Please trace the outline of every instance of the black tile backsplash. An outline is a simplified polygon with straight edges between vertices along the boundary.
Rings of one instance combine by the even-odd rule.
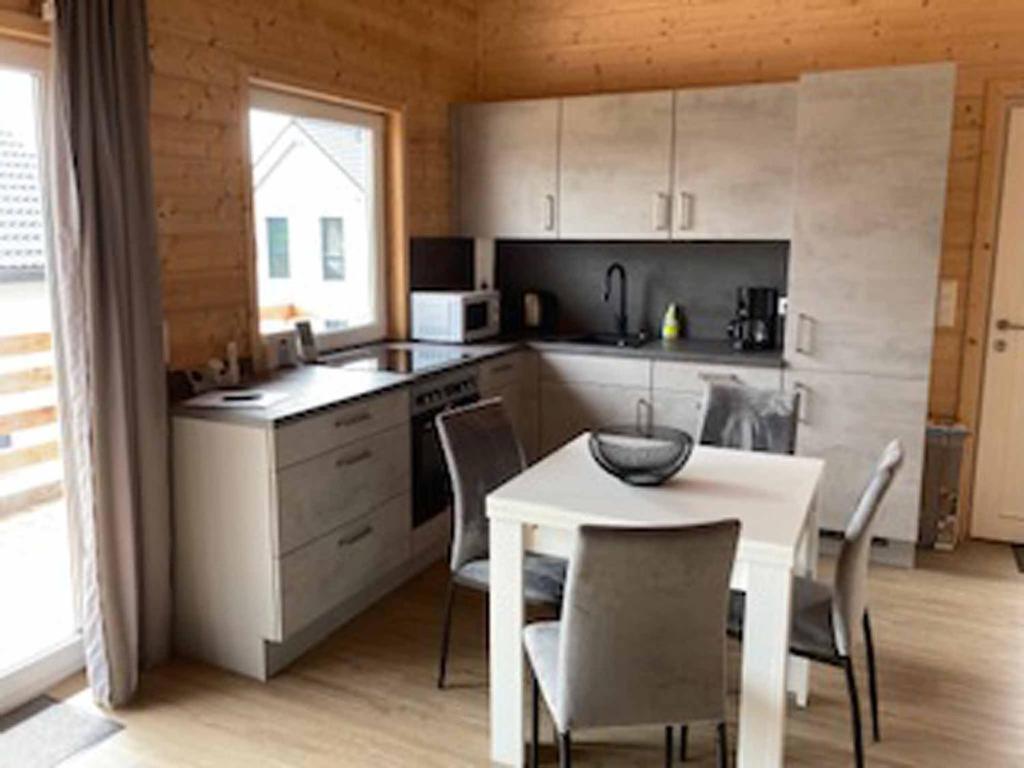
[[[610,303],[603,302],[604,275],[609,265],[617,261],[624,265],[628,278],[628,314],[631,333],[644,328],[658,336],[667,303],[676,301],[683,314],[685,336],[700,339],[725,339],[727,324],[735,312],[736,289],[741,286],[769,286],[786,292],[789,241],[596,243],[592,242],[498,241],[495,256],[495,278],[502,295],[503,331],[511,333],[521,330],[522,293],[529,290],[546,290],[558,296],[558,334],[614,331],[613,316],[618,307],[618,278],[614,283]]]

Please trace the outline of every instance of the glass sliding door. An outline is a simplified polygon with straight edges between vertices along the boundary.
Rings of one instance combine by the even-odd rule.
[[[60,440],[60,411],[56,385],[48,261],[50,239],[44,155],[46,48],[0,41],[0,200],[0,711],[16,706],[81,665],[81,653],[72,584],[72,560],[64,495]]]

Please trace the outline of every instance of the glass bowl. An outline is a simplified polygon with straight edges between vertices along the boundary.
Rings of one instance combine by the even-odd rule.
[[[694,439],[687,432],[669,427],[655,426],[646,427],[626,426],[610,426],[593,430],[590,434],[588,445],[593,458],[603,469],[626,483],[639,486],[654,486],[665,482],[679,472],[691,456],[694,446]]]

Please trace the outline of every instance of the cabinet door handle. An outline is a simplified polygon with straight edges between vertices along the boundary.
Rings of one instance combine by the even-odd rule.
[[[371,535],[373,532],[373,525],[368,525],[356,533],[350,536],[340,538],[337,543],[338,548],[344,548],[355,544]]]
[[[1004,318],[997,320],[996,325],[997,330],[1004,331],[1024,331],[1024,324],[1013,322]]]
[[[550,232],[555,231],[556,217],[555,196],[549,193],[544,195],[544,209],[543,213],[544,219],[544,230]]]
[[[682,231],[688,231],[693,229],[694,196],[688,192],[680,192],[678,203],[678,229]]]
[[[733,373],[720,373],[698,372],[698,378],[703,381],[708,383],[717,382],[721,382],[737,384],[742,383],[740,377]]]
[[[355,415],[344,418],[340,417],[335,420],[334,425],[335,428],[350,427],[369,420],[372,418],[371,414],[365,411]]]
[[[641,398],[637,401],[636,408],[636,425],[637,429],[649,432],[653,424],[653,405],[645,398]]]
[[[809,415],[811,391],[809,387],[801,382],[794,382],[794,389],[797,394],[797,419],[799,424],[810,424]]]
[[[652,209],[653,230],[658,231],[668,231],[670,226],[670,211],[671,201],[669,196],[662,192],[656,192],[653,198]]]
[[[805,313],[801,312],[797,316],[796,341],[796,350],[798,353],[810,356],[813,352],[813,319]]]
[[[370,459],[373,455],[372,451],[368,449],[364,449],[364,450],[352,456],[348,457],[338,458],[335,463],[336,468],[343,468],[353,466],[361,463]]]

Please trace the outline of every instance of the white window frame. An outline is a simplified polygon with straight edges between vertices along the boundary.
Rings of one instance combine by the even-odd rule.
[[[385,171],[386,121],[384,113],[350,106],[326,96],[289,93],[286,87],[260,81],[249,84],[249,109],[259,109],[308,117],[339,121],[369,129],[373,137],[374,170],[367,197],[373,204],[374,239],[376,250],[376,261],[371,266],[373,276],[371,290],[375,301],[372,322],[349,329],[327,331],[315,328],[317,344],[321,350],[338,349],[381,340],[386,336],[388,315],[386,281],[387,277],[387,241],[385,208],[386,194]],[[252,199],[254,195],[251,174],[251,161],[250,166],[249,194],[253,218],[252,241],[253,256],[257,259],[255,208]],[[259,302],[257,285],[256,298],[256,321],[259,326]],[[258,264],[254,263],[253,267],[258,280]]]

